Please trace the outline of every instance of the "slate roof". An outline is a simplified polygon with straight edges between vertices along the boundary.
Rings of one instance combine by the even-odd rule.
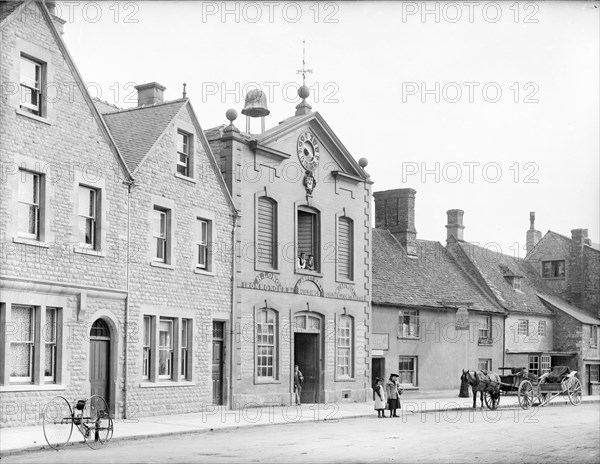
[[[554,314],[540,301],[537,295],[538,291],[548,294],[553,294],[533,267],[522,259],[506,255],[489,248],[485,248],[466,242],[457,242],[457,244],[482,276],[487,285],[500,304],[509,311],[546,315]],[[521,277],[521,290],[515,290],[511,281],[514,276]]]
[[[188,102],[187,98],[162,103],[150,106],[137,107],[109,113],[103,113],[103,117],[125,161],[131,172],[135,172],[146,155],[182,107]]]
[[[442,245],[438,242],[418,240],[418,257],[414,259],[408,257],[403,247],[389,231],[384,229],[373,229],[373,289],[372,302],[376,304],[406,306],[417,306],[443,308],[442,302],[473,302],[469,310],[490,312],[503,314],[504,310],[482,291],[458,266]]]
[[[1,23],[15,10],[24,2],[22,1],[0,1],[0,23]]]
[[[124,109],[113,104],[103,100],[96,98],[92,98],[92,100],[98,111],[102,114],[110,113],[120,111]]]
[[[557,297],[556,297],[539,293],[538,295],[550,308],[564,312],[574,318],[583,323],[595,325],[600,325],[600,319],[597,318],[574,306],[563,300]]]

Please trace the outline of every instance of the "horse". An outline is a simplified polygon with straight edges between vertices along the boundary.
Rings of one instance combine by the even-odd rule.
[[[489,392],[493,404],[489,406],[491,409],[495,409],[499,401],[499,396],[500,392],[499,387],[501,380],[499,375],[495,372],[479,370],[481,371],[463,370],[461,377],[461,381],[471,385],[473,394],[473,408],[476,408],[477,392],[480,392],[481,407],[483,408],[484,404],[484,392]]]

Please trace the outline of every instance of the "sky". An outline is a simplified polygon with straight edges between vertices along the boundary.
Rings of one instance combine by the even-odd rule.
[[[593,2],[203,2],[197,1],[101,2],[58,2],[57,12],[66,21],[63,38],[92,95],[122,107],[136,106],[134,85],[155,81],[166,86],[165,99],[180,99],[184,82],[203,129],[226,123],[225,112],[229,107],[241,112],[246,91],[257,86],[266,92],[271,113],[266,119],[267,129],[294,114],[305,43],[306,84],[312,90],[307,102],[322,115],[355,159],[366,157],[374,191],[411,187],[417,191],[415,220],[418,238],[446,242],[446,210],[464,210],[464,239],[510,255],[523,257],[530,210],[536,212],[536,228],[545,234],[549,229],[570,237],[572,228],[587,228],[592,242],[600,242],[599,3]],[[240,115],[234,124],[245,130],[245,117]]]

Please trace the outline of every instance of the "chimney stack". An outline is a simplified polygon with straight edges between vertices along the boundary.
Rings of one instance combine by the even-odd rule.
[[[530,227],[526,234],[526,256],[532,251],[536,244],[540,241],[542,236],[541,232],[536,230],[534,225],[535,221],[535,212],[530,212]]]
[[[137,85],[135,88],[138,93],[138,107],[145,106],[149,106],[160,103],[164,102],[163,96],[163,92],[167,88],[156,82],[152,82],[150,83]]]
[[[64,20],[57,15],[56,6],[56,1],[45,0],[45,4],[47,8],[55,27],[61,36],[64,34],[64,24],[67,22]]]
[[[571,302],[576,306],[581,307],[582,301],[585,274],[584,247],[588,234],[588,229],[571,229],[572,238],[568,264],[569,268],[567,279],[567,286]]]
[[[415,200],[416,190],[408,188],[404,189],[397,189],[378,192],[374,192],[375,208],[375,227],[380,228],[387,229],[395,236],[405,249],[409,256],[417,256],[417,250],[415,220]]]
[[[464,211],[457,209],[452,209],[447,211],[447,242],[448,244],[451,240],[464,241],[463,236],[463,231],[465,227],[463,224],[463,219]]]

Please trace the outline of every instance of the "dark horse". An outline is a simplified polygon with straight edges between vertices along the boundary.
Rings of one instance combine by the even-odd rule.
[[[461,377],[461,381],[471,385],[473,394],[473,408],[476,408],[477,392],[480,392],[481,408],[484,404],[484,393],[489,393],[490,399],[488,406],[491,409],[495,409],[499,402],[500,390],[499,388],[501,380],[499,375],[490,371],[483,371],[463,370]]]

